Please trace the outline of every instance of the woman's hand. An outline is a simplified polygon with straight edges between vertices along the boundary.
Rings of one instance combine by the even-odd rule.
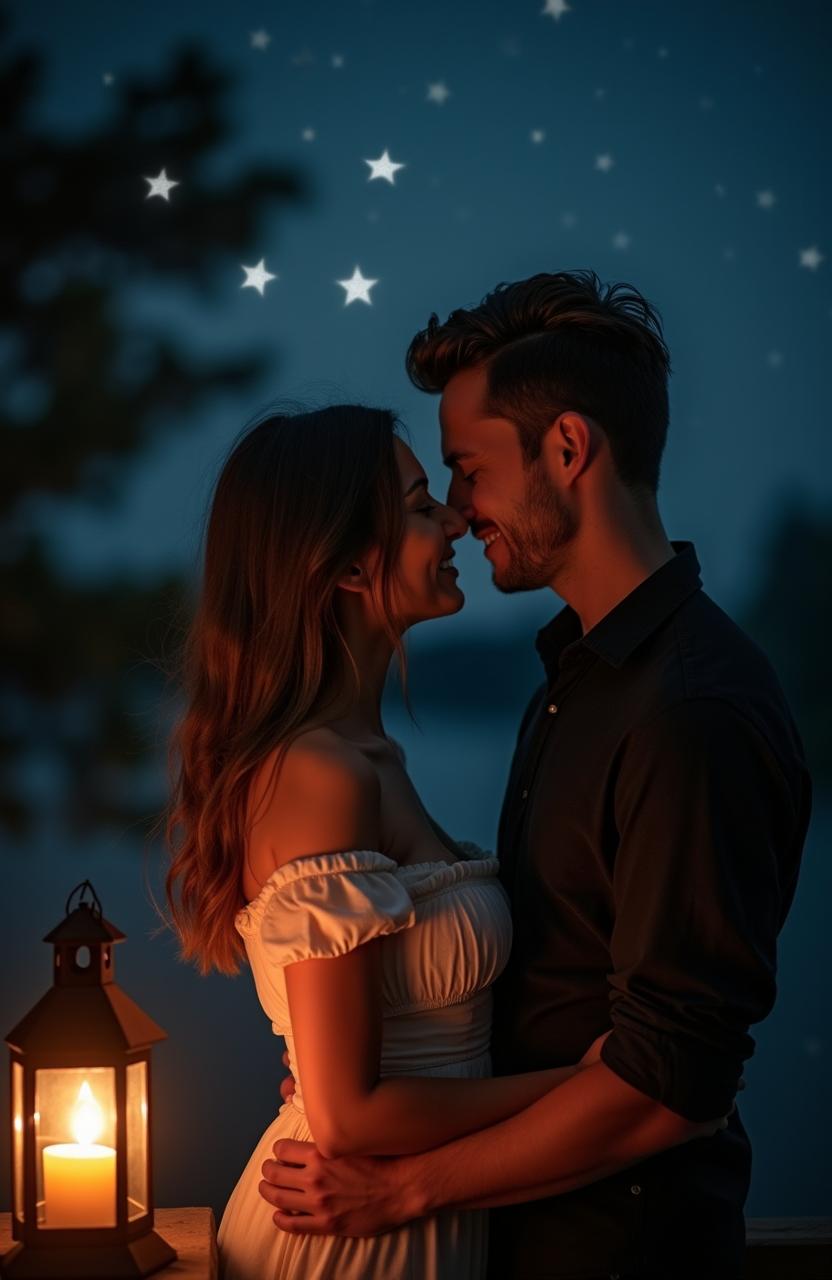
[[[290,1071],[282,1080],[279,1087],[279,1090],[284,1102],[288,1102],[290,1098],[295,1092],[295,1080]],[[288,1050],[284,1050],[282,1057],[283,1064],[289,1069],[290,1066]]]
[[[589,1047],[579,1061],[578,1066],[583,1067],[593,1065],[601,1061],[601,1047],[611,1031],[611,1029],[596,1038]]]

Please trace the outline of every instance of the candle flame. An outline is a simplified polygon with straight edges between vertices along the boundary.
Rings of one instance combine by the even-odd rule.
[[[72,1129],[76,1142],[85,1146],[94,1144],[101,1133],[103,1128],[103,1116],[101,1108],[93,1096],[88,1082],[84,1080],[79,1090],[78,1101],[74,1109],[72,1119]]]

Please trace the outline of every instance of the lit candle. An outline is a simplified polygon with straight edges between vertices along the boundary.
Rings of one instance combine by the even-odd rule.
[[[114,1148],[95,1143],[103,1127],[101,1109],[92,1094],[88,1082],[84,1081],[79,1091],[78,1101],[73,1113],[72,1130],[77,1142],[51,1145],[43,1149],[45,1224],[48,1228],[67,1227],[111,1227],[116,1225],[116,1152]]]

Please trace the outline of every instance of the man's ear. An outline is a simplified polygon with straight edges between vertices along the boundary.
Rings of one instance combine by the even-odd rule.
[[[573,411],[567,411],[558,416],[543,439],[543,455],[546,467],[551,477],[566,485],[571,484],[586,469],[595,452],[595,433],[597,429],[588,417]]]

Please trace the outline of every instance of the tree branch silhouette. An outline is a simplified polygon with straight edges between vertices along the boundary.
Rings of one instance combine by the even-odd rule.
[[[54,137],[30,122],[46,72],[39,52],[0,52],[0,99],[6,228],[0,240],[0,364],[5,374],[0,402],[0,579],[3,603],[0,625],[0,827],[19,837],[30,831],[38,805],[25,776],[45,753],[54,767],[49,809],[76,832],[143,821],[164,799],[154,715],[162,688],[162,673],[149,655],[166,648],[174,614],[189,586],[171,571],[148,583],[146,574],[131,580],[120,573],[94,585],[74,582],[56,560],[53,535],[37,512],[48,498],[116,509],[132,464],[162,432],[193,426],[195,411],[213,396],[247,389],[275,362],[271,346],[242,357],[194,354],[181,339],[131,317],[131,288],[188,291],[202,300],[221,301],[227,264],[254,252],[264,214],[310,197],[302,176],[282,166],[253,166],[234,178],[215,182],[205,175],[219,147],[234,140],[226,101],[236,82],[194,44],[180,49],[157,78],[125,80],[113,112],[100,127],[80,137]],[[148,198],[144,177],[164,168],[180,182],[169,202]],[[8,17],[0,11],[0,38],[8,34]]]

